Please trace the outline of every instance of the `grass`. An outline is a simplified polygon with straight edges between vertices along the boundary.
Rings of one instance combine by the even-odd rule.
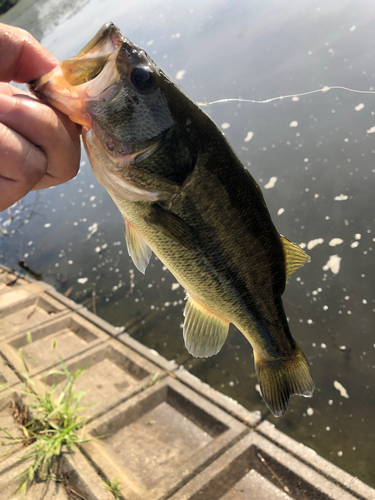
[[[87,419],[78,414],[90,405],[82,406],[81,401],[85,391],[78,392],[74,388],[75,381],[84,371],[86,367],[70,373],[63,361],[60,360],[62,369],[53,369],[47,374],[64,375],[64,381],[47,389],[43,393],[39,391],[29,374],[29,370],[20,350],[20,355],[26,370],[23,374],[25,381],[25,390],[19,393],[28,398],[27,407],[20,403],[14,402],[14,416],[22,431],[24,436],[20,438],[13,436],[5,428],[0,428],[12,439],[14,447],[20,448],[26,445],[29,449],[21,460],[31,459],[31,464],[26,467],[16,479],[21,481],[15,492],[21,490],[25,496],[28,487],[35,478],[42,479],[51,478],[57,480],[52,471],[54,461],[61,453],[64,445],[71,454],[73,447],[79,449],[78,445],[89,440],[80,437],[80,432]],[[14,449],[4,455],[3,459],[13,453]]]
[[[120,498],[121,492],[121,485],[120,481],[116,478],[112,481],[109,481],[109,483],[106,483],[104,480],[103,482],[105,486],[114,496],[116,500],[121,500],[121,496]]]

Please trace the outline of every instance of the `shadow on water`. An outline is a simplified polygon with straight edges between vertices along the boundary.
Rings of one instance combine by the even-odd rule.
[[[375,105],[374,96],[333,91],[261,105],[238,103],[219,104],[205,109],[222,128],[241,160],[259,183],[279,232],[305,247],[313,260],[289,279],[284,301],[292,332],[309,359],[317,387],[313,399],[293,398],[285,416],[277,421],[267,412],[257,390],[251,347],[240,333],[231,327],[228,340],[219,355],[205,360],[194,359],[184,350],[181,327],[185,293],[159,261],[153,258],[144,277],[136,270],[126,252],[121,216],[103,188],[95,180],[83,154],[80,174],[69,183],[41,193],[38,214],[10,238],[0,237],[0,261],[15,268],[19,260],[67,295],[90,308],[115,325],[124,325],[132,336],[170,359],[176,359],[195,375],[252,410],[258,410],[277,427],[367,483],[375,487],[374,428],[373,424],[375,360],[374,314],[375,309],[373,251],[374,243]],[[340,85],[367,90],[374,84],[375,40],[373,36],[374,3],[370,0],[348,1],[329,0],[323,4],[316,1],[196,1],[180,4],[168,0],[118,3],[113,0],[67,2],[23,0],[1,20],[29,29],[58,59],[73,55],[88,41],[105,20],[113,20],[132,41],[144,47],[173,78],[179,75],[185,92],[196,101],[235,97],[262,99],[315,89],[327,85]],[[6,212],[1,214],[0,226],[7,218]]]

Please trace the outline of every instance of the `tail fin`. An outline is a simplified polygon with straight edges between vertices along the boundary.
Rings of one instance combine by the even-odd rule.
[[[278,360],[270,361],[262,359],[254,354],[256,372],[260,386],[262,396],[265,403],[275,417],[279,417],[283,415],[287,409],[290,396],[295,395],[300,395],[306,397],[311,397],[315,387],[310,372],[308,364],[304,355],[300,348],[296,345],[293,356],[287,360]]]

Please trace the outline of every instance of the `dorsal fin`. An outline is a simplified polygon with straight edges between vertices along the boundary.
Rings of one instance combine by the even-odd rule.
[[[191,297],[189,297],[184,312],[185,320],[183,330],[185,345],[190,354],[196,357],[208,357],[218,353],[222,347],[227,337],[229,326],[229,322],[219,317],[214,314]]]
[[[292,273],[301,267],[307,262],[310,261],[309,255],[304,252],[297,244],[291,242],[283,236],[280,235],[283,246],[285,256],[286,270],[286,279],[288,279]]]
[[[147,266],[150,260],[152,253],[151,249],[144,240],[137,229],[124,218],[125,224],[125,238],[127,246],[128,252],[138,270],[144,274]]]

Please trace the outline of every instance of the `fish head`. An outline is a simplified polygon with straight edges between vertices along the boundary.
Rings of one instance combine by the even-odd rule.
[[[39,79],[29,84],[29,88],[36,96],[69,116],[71,120],[82,126],[82,136],[92,169],[99,181],[110,191],[131,201],[160,199],[163,195],[157,187],[149,189],[125,181],[134,159],[142,155],[142,159],[153,153],[158,147],[166,132],[174,126],[179,119],[180,95],[183,95],[145,51],[131,42],[111,23],[107,23],[76,56],[64,60],[50,72]]]

